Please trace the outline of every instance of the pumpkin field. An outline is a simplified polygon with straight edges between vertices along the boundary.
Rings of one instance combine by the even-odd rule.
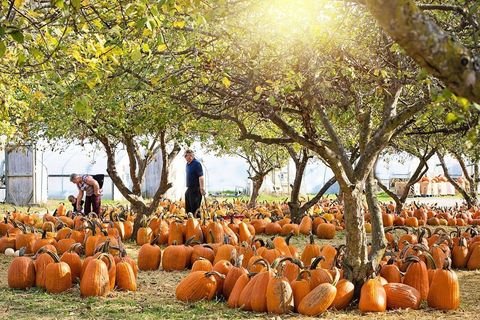
[[[105,208],[109,214],[103,218],[75,216],[65,211],[62,203],[56,210],[56,217],[48,213],[41,218],[36,214],[26,214],[16,210],[6,215],[0,231],[9,230],[0,240],[0,249],[4,252],[16,247],[25,226],[45,232],[35,232],[22,251],[14,251],[35,263],[32,284],[22,284],[25,289],[14,289],[13,278],[25,277],[22,267],[10,268],[16,258],[4,253],[0,255],[0,307],[2,318],[9,319],[14,317],[50,319],[55,318],[95,318],[116,319],[125,315],[133,319],[146,319],[161,318],[176,319],[271,318],[279,315],[290,318],[306,318],[310,315],[336,319],[364,318],[366,313],[371,318],[396,318],[448,319],[471,318],[480,311],[478,287],[480,283],[480,266],[472,264],[477,254],[465,252],[463,270],[456,270],[460,292],[459,305],[440,307],[452,310],[438,310],[431,300],[420,297],[421,284],[403,285],[416,294],[401,298],[394,305],[392,296],[387,294],[383,311],[371,312],[359,310],[358,302],[352,301],[353,293],[343,302],[332,308],[332,300],[321,311],[304,311],[295,298],[299,288],[297,275],[309,273],[304,279],[308,285],[307,293],[317,287],[338,281],[341,255],[335,256],[346,242],[341,220],[341,208],[331,200],[323,200],[322,213],[315,207],[313,216],[305,216],[299,224],[293,223],[278,210],[287,208],[275,203],[258,207],[259,211],[245,210],[243,217],[227,216],[229,205],[209,209],[216,219],[202,221],[184,215],[180,204],[165,203],[162,211],[149,220],[148,227],[140,230],[135,241],[128,239],[128,223],[133,217],[123,209]],[[454,211],[436,212],[426,206],[411,210],[407,209],[384,230],[389,244],[379,271],[371,274],[373,281],[388,281],[394,288],[407,279],[411,261],[430,253],[434,266],[440,258],[452,259],[454,264],[461,263],[457,251],[462,245],[471,249],[476,247],[476,227],[457,227],[451,225],[463,218],[443,219],[445,215],[452,215]],[[70,260],[65,266],[69,275],[69,284],[57,293],[53,293],[48,284],[50,275],[44,273],[42,285],[41,264],[54,266],[55,261],[39,262],[60,252],[63,260],[69,251],[80,253],[84,269],[93,252],[88,253],[90,243],[93,239],[92,226],[105,234],[93,249],[99,257],[98,263],[105,266],[105,272],[112,261],[117,260],[117,270],[113,284],[109,285],[110,273],[106,273],[106,290],[98,281],[85,290],[86,274],[95,272],[86,270],[84,277],[80,274],[72,282]],[[287,299],[285,307],[281,301],[275,303],[275,311],[265,304],[264,311],[256,312],[240,303],[231,300],[241,275],[251,271],[251,282],[255,274],[269,274],[265,267],[274,269],[275,264],[284,265],[275,272],[284,277],[285,285],[277,299]],[[211,294],[206,291],[189,291],[193,283],[182,289],[179,284],[189,276],[199,272],[204,278],[211,269],[219,271],[211,278],[215,285]],[[404,215],[415,220],[428,212],[430,217],[424,227],[406,227],[400,218]],[[243,241],[242,245],[222,244],[214,238],[218,231],[235,244],[249,230],[256,236]],[[69,241],[73,231],[84,232],[86,241]],[[126,275],[118,268],[123,260],[119,256],[129,257]],[[441,297],[448,295],[445,282],[437,289]],[[239,265],[237,279],[230,280],[228,274]],[[128,273],[132,274],[130,287],[122,283],[119,277],[127,279]],[[333,226],[333,235],[322,233],[323,226]],[[110,223],[117,217],[127,218],[123,225]],[[235,264],[240,253],[250,262]],[[266,283],[264,288],[256,287],[261,293],[256,297],[265,299]],[[287,245],[292,251],[286,254],[280,252],[282,245]],[[190,249],[190,253],[176,251],[173,256],[167,251]],[[389,224],[388,220],[392,214],[384,212],[385,225]],[[191,234],[186,246],[178,244]],[[152,251],[163,252],[159,261]],[[228,281],[232,281],[229,294],[225,292]],[[225,278],[219,291],[217,280]],[[387,271],[388,267],[395,266],[396,273]],[[397,244],[403,242],[402,250],[396,251]],[[89,257],[83,255],[82,245],[87,251]],[[431,262],[419,263],[432,268]],[[430,225],[437,221],[431,218],[439,219],[440,225]],[[441,245],[442,249],[440,254],[434,250]],[[471,215],[471,211],[463,211],[463,215]],[[311,305],[317,305],[325,300],[320,300]],[[294,295],[288,301],[288,292]],[[392,206],[383,205],[384,211]],[[48,230],[53,224],[56,231]],[[291,262],[298,263],[304,271]],[[249,250],[247,243],[254,245]],[[133,277],[133,270],[139,273]]]
[[[471,0],[0,0],[0,239],[0,319],[244,319],[313,318],[340,319],[475,319],[480,313],[480,2]]]

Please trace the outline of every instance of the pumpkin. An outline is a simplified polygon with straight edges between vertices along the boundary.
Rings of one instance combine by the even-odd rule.
[[[477,240],[477,242],[472,242],[469,248],[468,258],[467,267],[468,270],[473,270],[480,269],[480,244]]]
[[[332,239],[335,237],[336,229],[334,224],[327,222],[324,218],[325,222],[319,224],[316,230],[316,234],[318,238],[323,239]]]
[[[41,238],[36,240],[33,245],[33,252],[37,252],[42,247],[50,244],[56,246],[57,242],[55,239],[56,238],[47,238],[47,231],[43,231],[42,236]]]
[[[182,245],[175,245],[166,247],[163,253],[162,262],[161,260],[163,271],[180,271],[185,269],[189,267],[192,253],[194,248],[188,246]]]
[[[130,263],[123,257],[120,262],[116,263],[116,275],[115,279],[116,283],[116,287],[120,290],[127,291],[136,291],[137,287],[136,281],[136,277],[133,269]]]
[[[207,238],[207,243],[216,243],[223,244],[224,242],[225,231],[221,223],[218,221],[216,216],[214,216],[211,222],[208,224],[207,229],[207,233],[206,240]]]
[[[203,242],[203,233],[200,226],[200,222],[195,218],[194,218],[192,214],[188,214],[188,218],[184,230],[185,228],[185,238],[188,239],[193,237],[194,241]]]
[[[267,312],[266,299],[266,291],[269,279],[272,277],[272,272],[270,269],[270,264],[265,259],[261,258],[252,263],[254,265],[261,264],[265,266],[266,270],[260,272],[253,276],[241,292],[237,303],[240,305],[243,310],[251,310],[261,312]]]
[[[9,233],[9,231],[7,231],[5,236],[1,237],[0,240],[0,253],[4,253],[7,254],[7,250],[10,249],[14,250],[15,252],[16,244],[16,236]]]
[[[382,285],[379,279],[368,279],[363,285],[361,289],[359,305],[359,310],[362,312],[385,312],[387,304],[387,299],[385,290]]]
[[[113,263],[113,260],[111,256],[104,253],[101,253],[98,257],[90,259],[87,265],[84,273],[80,282],[80,290],[82,297],[95,296],[103,296],[107,295],[110,291],[110,287],[109,270]],[[107,268],[107,264],[101,259],[106,258],[110,264]]]
[[[387,263],[386,265],[383,265],[380,271],[380,276],[381,276],[386,279],[388,283],[401,283],[402,279],[400,271],[398,267],[394,262],[395,262],[395,258],[391,257]]]
[[[409,256],[404,260],[408,266],[405,274],[403,279],[403,283],[413,287],[419,291],[423,301],[428,297],[429,286],[429,282],[427,268],[425,263],[419,258],[415,256]]]
[[[204,258],[200,258],[194,262],[191,269],[192,272],[196,271],[200,271],[207,272],[212,271],[213,267],[211,262],[208,260]]]
[[[468,249],[465,237],[461,237],[458,241],[459,241],[459,243],[453,247],[452,254],[452,264],[454,268],[459,268],[461,269],[466,267],[467,265],[468,259]]]
[[[215,256],[214,250],[210,245],[206,244],[201,244],[199,245],[195,245],[193,248],[191,256],[190,264],[193,264],[197,260],[201,258],[204,258],[208,260],[213,263]]]
[[[72,276],[70,266],[66,263],[61,261],[59,256],[57,254],[50,251],[45,252],[53,258],[53,262],[46,266],[45,275],[45,288],[48,293],[60,293],[66,291],[72,287]]]
[[[148,243],[152,240],[153,234],[152,229],[149,227],[140,227],[137,232],[136,241],[137,245],[141,246],[144,244]]]
[[[68,264],[70,268],[71,272],[72,281],[75,281],[80,279],[82,267],[82,261],[77,251],[80,251],[82,247],[81,244],[78,243],[71,246],[68,251],[67,251],[62,255],[60,260]]]
[[[293,292],[289,280],[283,276],[283,272],[281,270],[277,270],[277,274],[269,279],[269,281],[267,285],[266,296],[267,309],[268,313],[285,314],[293,310],[294,304]],[[278,266],[281,268],[282,263],[291,258],[285,258],[278,261]],[[285,226],[289,224],[283,225]]]
[[[400,283],[389,283],[384,286],[387,298],[387,309],[406,309],[408,308],[416,310],[419,309],[421,301],[422,301],[420,293],[418,290],[408,285]]]
[[[321,251],[321,247],[314,242],[314,238],[313,234],[310,234],[309,238],[310,240],[309,244],[306,245],[301,255],[301,260],[306,267],[310,267],[312,260],[313,259],[321,255],[320,253]]]
[[[8,269],[8,284],[9,288],[18,289],[26,289],[35,286],[35,268],[34,263],[32,259],[28,257],[21,256],[13,259]]]
[[[191,273],[190,273],[177,285],[176,290],[176,298],[181,301],[188,302],[194,302],[205,299],[206,300],[211,300],[215,295],[217,288],[217,282],[215,276],[216,274],[219,278],[224,276],[213,271],[209,272],[196,271]]]
[[[298,311],[298,307],[302,299],[311,291],[309,278],[310,280],[310,274],[309,270],[302,270],[298,275],[295,281],[292,282],[291,285],[293,293],[294,301],[294,309],[297,313]],[[308,279],[305,278],[304,275],[308,275]]]
[[[54,260],[52,256],[47,253],[49,251],[42,248],[37,253],[37,255],[34,263],[35,265],[35,273],[36,271],[35,282],[36,286],[40,288],[45,288],[46,278],[46,269],[47,265],[54,262]]]
[[[184,243],[184,237],[185,227],[182,220],[175,220],[170,223],[169,227],[168,244],[169,246],[173,244],[174,242],[178,245],[180,245]],[[193,232],[193,236],[194,238],[198,236],[195,232]]]
[[[305,235],[307,235],[311,234],[312,230],[313,223],[312,219],[309,215],[305,215],[302,219],[299,225],[299,232]]]
[[[354,295],[354,288],[355,290],[353,283],[346,279],[342,279],[336,284],[337,292],[335,298],[332,303],[330,307],[331,308],[338,310],[342,310],[346,308],[350,303]]]
[[[318,286],[319,285],[325,283],[332,283],[333,281],[332,275],[331,275],[327,269],[319,268],[317,268],[318,264],[326,258],[322,256],[320,256],[315,259],[312,263],[309,270],[311,275],[310,282],[311,288],[312,290]]]
[[[317,286],[304,297],[301,301],[298,307],[298,313],[309,316],[316,316],[322,313],[328,309],[333,302],[335,298],[337,292],[337,288],[335,286],[339,280],[340,274],[335,267],[336,276],[333,283],[323,283]]]
[[[427,301],[429,307],[441,310],[456,310],[460,304],[460,292],[458,279],[456,273],[450,269],[451,263],[450,259],[447,257],[443,269],[436,270],[433,277],[428,296]]]
[[[150,270],[156,270],[159,268],[161,260],[161,248],[155,244],[158,239],[158,235],[148,243],[143,244],[140,249],[138,253],[137,263],[139,270],[145,271]]]
[[[223,290],[222,292],[224,297],[228,300],[231,293],[238,279],[243,275],[248,273],[247,271],[242,265],[243,256],[242,255],[235,257],[235,262],[233,266],[229,269],[227,274],[226,275],[225,280],[223,284]]]
[[[241,306],[238,303],[240,296],[240,295],[245,287],[246,287],[250,280],[250,277],[254,275],[247,272],[239,277],[235,283],[234,286],[229,295],[227,303],[228,307],[233,308],[237,308]],[[225,279],[225,283],[226,283],[227,279]]]

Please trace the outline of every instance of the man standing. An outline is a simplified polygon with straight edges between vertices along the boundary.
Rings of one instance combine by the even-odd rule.
[[[193,150],[187,149],[184,154],[184,156],[187,162],[186,167],[186,177],[187,189],[185,195],[185,209],[187,213],[196,213],[197,209],[200,207],[203,195],[205,195],[204,179],[203,170],[200,162],[196,159]]]
[[[100,214],[101,200],[101,190],[99,184],[92,176],[88,175],[79,175],[74,173],[70,175],[70,181],[76,184],[78,189],[78,194],[76,198],[77,203],[76,204],[78,212],[81,210],[81,204],[83,197],[85,191],[86,192],[84,213],[87,214],[93,211],[98,215]]]

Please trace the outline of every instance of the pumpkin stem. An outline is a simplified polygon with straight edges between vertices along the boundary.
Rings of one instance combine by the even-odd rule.
[[[325,256],[319,256],[315,258],[310,267],[310,270],[312,270],[316,269],[318,265],[321,261],[325,261],[326,260]]]
[[[334,273],[335,271],[335,276],[332,283],[333,287],[334,285],[335,287],[340,279],[340,272],[338,268],[337,267],[333,267]]]
[[[60,257],[55,253],[49,250],[46,250],[43,252],[51,256],[55,263],[59,263],[60,261]]]

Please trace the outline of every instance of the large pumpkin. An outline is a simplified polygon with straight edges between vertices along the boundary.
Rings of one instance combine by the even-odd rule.
[[[161,248],[155,244],[158,239],[158,236],[148,243],[143,244],[140,249],[138,253],[138,268],[143,271],[152,270],[156,270],[159,268],[161,260]]]
[[[408,285],[400,283],[389,283],[384,286],[387,298],[387,309],[406,309],[408,308],[413,309],[418,309],[422,300],[421,297],[420,292],[416,289]]]
[[[46,266],[45,275],[46,273],[45,285],[46,291],[50,293],[60,293],[65,291],[71,288],[72,284],[72,278],[70,266],[66,262],[62,262],[57,254],[50,251],[45,252],[53,258],[53,262]]]
[[[24,257],[20,256],[13,259],[8,269],[8,284],[9,288],[18,289],[26,289],[35,286],[35,270],[34,263],[32,259],[28,257]]]
[[[360,311],[365,312],[383,312],[386,310],[387,302],[386,293],[379,279],[368,279],[363,285],[361,289],[360,297],[359,306]]]
[[[309,292],[301,301],[298,307],[298,313],[309,316],[316,316],[322,313],[328,309],[334,301],[337,291],[336,285],[339,278],[339,273],[336,269],[336,277],[333,283],[323,283],[319,285]]]
[[[429,307],[442,310],[454,310],[458,308],[460,304],[460,294],[458,278],[455,272],[450,269],[451,260],[447,258],[447,261],[443,269],[435,271],[430,288],[427,300]]]
[[[220,277],[224,276],[214,272],[210,272],[194,271],[196,272],[189,273],[178,285],[176,289],[176,298],[181,301],[188,302],[193,302],[205,299],[206,300],[211,300],[215,295],[217,288],[217,282],[215,276],[215,274]]]
[[[80,292],[83,297],[92,296],[103,296],[107,295],[110,291],[109,268],[106,264],[102,259],[106,256],[111,265],[113,264],[113,259],[108,254],[102,253],[97,257],[90,260],[87,265],[84,273],[81,280],[80,285]]]

